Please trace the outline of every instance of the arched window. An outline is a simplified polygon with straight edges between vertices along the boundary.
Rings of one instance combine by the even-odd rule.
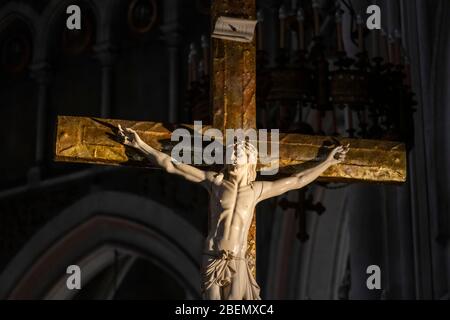
[[[200,297],[200,276],[199,272],[202,242],[202,236],[189,224],[169,209],[155,202],[136,196],[115,192],[102,192],[87,196],[63,211],[35,234],[8,266],[0,279],[0,297],[12,299],[119,299],[178,298],[187,299]],[[66,269],[73,264],[80,267],[81,290],[69,290],[66,284],[69,276]]]

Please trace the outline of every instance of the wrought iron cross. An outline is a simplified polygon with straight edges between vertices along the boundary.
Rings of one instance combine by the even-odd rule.
[[[306,198],[306,194],[307,188],[303,188],[297,191],[298,197],[296,202],[290,201],[283,197],[278,204],[285,212],[288,209],[295,209],[295,213],[298,220],[298,231],[296,236],[301,242],[305,242],[309,239],[309,235],[306,229],[306,211],[313,211],[320,215],[325,211],[325,207],[319,202],[313,203],[313,198],[311,194]]]

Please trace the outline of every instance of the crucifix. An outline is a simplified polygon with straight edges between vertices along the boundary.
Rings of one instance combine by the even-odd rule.
[[[204,297],[212,299],[259,299],[259,288],[255,282],[256,232],[256,222],[253,212],[257,202],[293,189],[298,189],[317,178],[324,181],[396,183],[404,182],[406,178],[406,154],[404,144],[396,142],[301,135],[280,133],[279,146],[279,179],[272,182],[253,181],[251,171],[236,162],[227,170],[220,172],[203,171],[193,166],[170,162],[171,131],[178,126],[154,122],[105,119],[85,117],[58,116],[55,152],[55,161],[62,161],[114,165],[149,166],[149,160],[171,173],[177,173],[192,181],[207,185],[214,213],[209,216],[215,226],[215,238],[210,233],[205,243],[205,252],[202,264]],[[213,127],[223,132],[227,129],[247,129],[256,127],[256,48],[254,39],[248,43],[212,38],[212,72],[211,95]],[[213,1],[211,13],[213,23],[221,16],[254,20],[256,16],[255,0],[223,0]],[[255,156],[253,150],[245,143],[236,146],[236,155],[241,154],[245,161]],[[235,212],[240,210],[243,223],[233,224]],[[350,145],[349,152],[342,147],[330,148],[334,140],[343,145]],[[325,148],[327,155],[324,160],[317,157]],[[235,208],[238,197],[242,197],[241,208]],[[120,135],[126,140],[121,142],[117,139]],[[219,225],[221,221],[228,221],[225,226]],[[238,231],[238,236],[233,236],[233,230]],[[221,237],[217,236],[218,229],[222,232]],[[193,125],[177,125],[192,128]],[[202,131],[207,130],[208,126],[203,126]]]

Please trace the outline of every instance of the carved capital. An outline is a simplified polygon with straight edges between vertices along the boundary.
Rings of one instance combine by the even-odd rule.
[[[50,82],[51,78],[51,65],[46,62],[37,62],[39,63],[35,63],[30,66],[30,74],[31,78],[35,80],[38,84],[42,85],[46,85]]]
[[[167,23],[161,26],[160,29],[162,33],[162,40],[166,42],[169,47],[175,47],[180,46],[182,38],[181,35],[180,29],[180,25],[176,22],[170,22],[172,23]]]
[[[102,43],[95,45],[93,49],[95,58],[99,61],[102,67],[110,67],[114,62],[117,56],[116,51],[116,47],[110,43],[109,42],[107,43]]]

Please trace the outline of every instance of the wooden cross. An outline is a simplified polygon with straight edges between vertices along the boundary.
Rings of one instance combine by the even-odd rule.
[[[117,165],[147,166],[148,162],[139,154],[121,144],[115,138],[118,124],[136,130],[145,142],[156,149],[170,153],[171,147],[170,138],[171,132],[176,126],[153,122],[142,122],[81,117],[58,116],[55,152],[55,161],[62,161]],[[244,129],[256,127],[256,52],[255,39],[250,43],[237,42],[212,38],[212,80],[211,89],[213,120],[213,127],[222,130],[225,136],[224,130],[228,128],[239,128]],[[330,167],[319,179],[326,181],[359,182],[379,182],[387,183],[404,182],[406,178],[406,154],[404,144],[395,142],[357,139],[337,138],[341,144],[350,144],[350,150],[344,163]],[[315,162],[320,151],[331,139],[330,137],[280,133],[279,150],[279,159],[280,175],[293,173]],[[213,26],[218,16],[228,16],[246,19],[256,19],[255,0],[222,0],[213,2],[212,11]],[[256,226],[254,218],[249,234],[247,255],[253,271],[255,274],[256,241]],[[193,125],[185,125],[192,129]]]

